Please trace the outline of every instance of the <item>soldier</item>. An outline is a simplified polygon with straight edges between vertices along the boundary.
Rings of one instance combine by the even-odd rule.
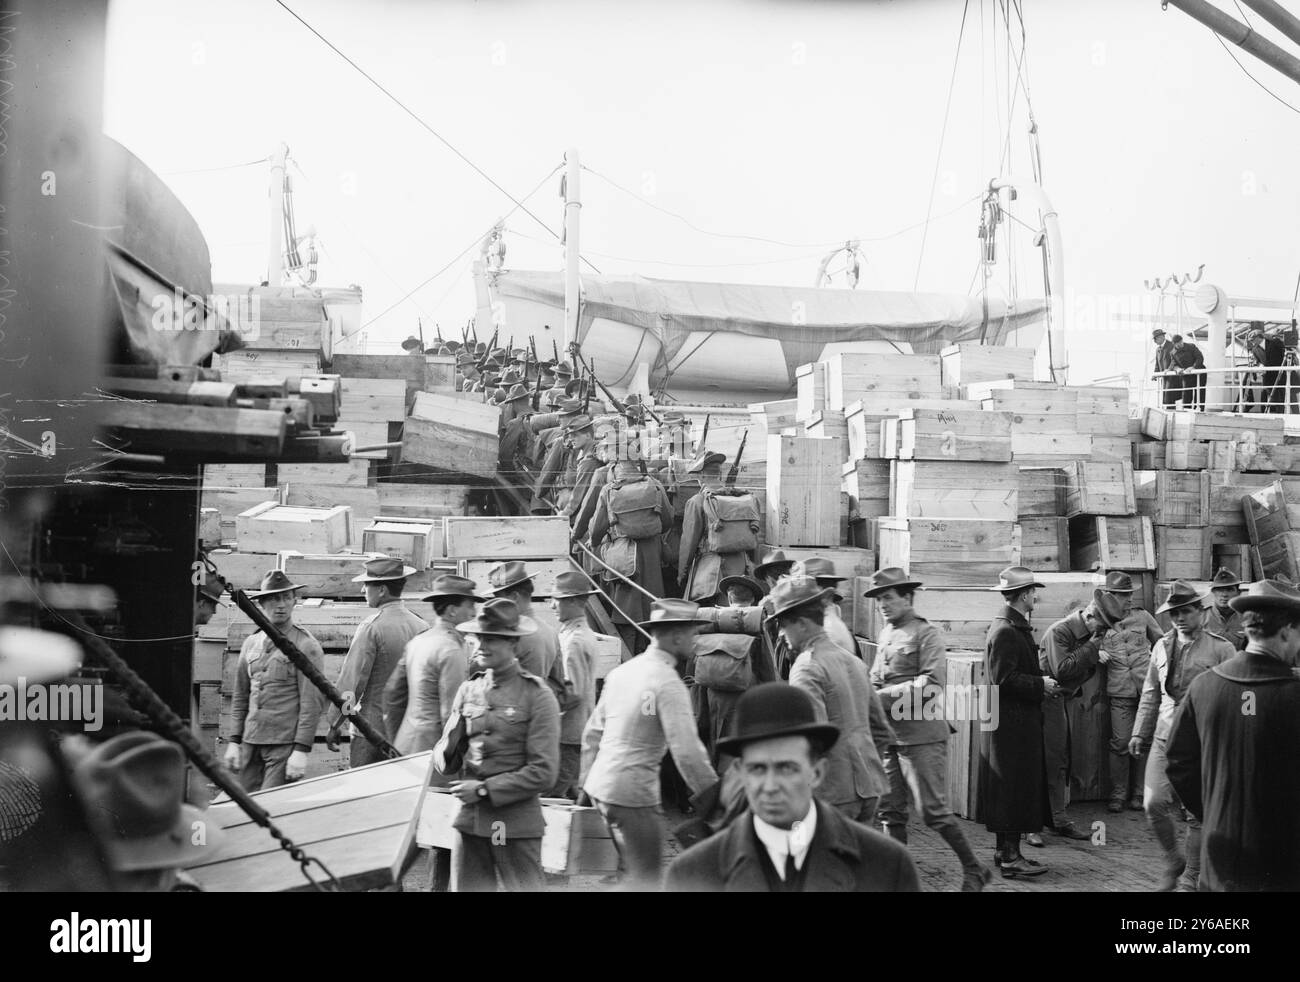
[[[584,574],[577,570],[558,574],[551,600],[560,622],[559,636],[564,675],[573,685],[576,703],[561,716],[559,776],[550,796],[577,799],[581,764],[582,734],[596,704],[596,676],[597,643],[588,623],[586,610],[589,597],[597,593]]]
[[[1144,804],[1148,819],[1165,854],[1166,869],[1157,889],[1163,891],[1193,892],[1199,887],[1201,826],[1199,820],[1189,815],[1186,850],[1181,849],[1175,819],[1184,809],[1166,773],[1166,747],[1176,710],[1195,677],[1232,657],[1235,652],[1230,641],[1204,630],[1203,599],[1190,584],[1180,580],[1173,584],[1167,601],[1156,613],[1168,612],[1175,627],[1154,646],[1144,684],[1130,746],[1131,756],[1138,757],[1150,746],[1145,779]]]
[[[383,712],[383,692],[409,640],[429,629],[429,624],[405,606],[401,598],[406,578],[417,571],[397,559],[378,557],[365,562],[364,573],[351,581],[364,584],[367,605],[377,610],[358,625],[335,686],[346,696],[351,693],[355,711],[380,733],[384,733]],[[381,750],[364,737],[354,736],[351,745],[349,766],[354,768],[382,761]],[[328,749],[336,750],[339,731],[344,720],[339,708],[331,707],[329,718],[330,727],[326,742]]]
[[[1205,616],[1205,630],[1228,639],[1237,651],[1245,650],[1247,638],[1242,621],[1242,615],[1231,606],[1231,601],[1240,595],[1243,588],[1239,579],[1225,568],[1220,568],[1211,582],[1211,595],[1213,602]]]
[[[1083,687],[1095,674],[1101,662],[1103,639],[1125,617],[1125,603],[1111,593],[1095,589],[1092,602],[1084,609],[1074,611],[1048,628],[1043,637],[1040,666],[1044,673],[1057,681],[1060,690],[1046,694],[1044,705],[1044,750],[1052,828],[1057,835],[1074,840],[1089,840],[1090,833],[1075,826],[1065,813],[1069,803],[1070,769],[1070,737],[1067,702],[1081,695]]]
[[[565,429],[565,436],[568,446],[566,463],[556,499],[558,512],[568,518],[572,524],[575,516],[580,510],[595,471],[602,465],[594,449],[595,443],[594,422],[590,416],[580,414],[570,420]]]
[[[541,622],[533,616],[532,600],[535,587],[534,575],[528,572],[522,561],[511,561],[494,566],[489,572],[489,582],[493,598],[509,600],[514,603],[524,630],[517,644],[517,653],[521,667],[526,671],[546,680],[556,698],[561,711],[566,711],[573,702],[573,689],[566,681],[560,656],[559,633],[549,625]]]
[[[725,490],[720,470],[725,454],[703,451],[688,468],[688,473],[700,474],[701,492],[690,499],[685,506],[678,569],[683,578],[683,596],[690,600],[714,604],[722,577],[748,573],[754,565],[759,525],[757,507],[752,496],[734,497],[720,493]]]
[[[540,892],[544,885],[541,863],[541,841],[544,825],[539,796],[553,787],[558,769],[560,719],[558,705],[545,680],[521,667],[517,654],[519,641],[529,633],[512,601],[495,599],[486,602],[478,618],[459,624],[456,629],[471,636],[477,670],[459,689],[434,759],[445,762],[462,721],[467,742],[461,779],[450,783],[450,790],[463,804],[452,826],[457,832],[457,848],[453,850],[453,888],[460,892],[496,891],[498,874],[507,891]]]
[[[879,812],[886,832],[906,845],[909,805],[915,803],[926,825],[938,833],[958,857],[963,869],[962,892],[980,892],[993,879],[992,871],[975,856],[947,802],[946,766],[949,723],[945,717],[946,655],[938,630],[914,611],[913,599],[922,582],[910,579],[901,568],[891,567],[876,572],[864,597],[876,599],[886,623],[877,640],[877,655],[869,674],[893,722],[895,741],[886,752],[884,764],[889,787]],[[940,704],[939,713],[933,712],[935,700]]]
[[[272,642],[263,631],[258,631],[245,639],[237,661],[229,743],[224,762],[237,773],[244,788],[250,792],[272,788],[303,778],[324,701],[318,690]],[[260,590],[252,595],[275,628],[289,639],[319,670],[324,668],[324,652],[316,638],[292,622],[298,587],[282,571],[274,570],[264,575]]]
[[[660,555],[662,536],[671,526],[672,512],[665,490],[657,480],[641,474],[633,460],[619,460],[614,464],[613,479],[602,488],[591,526],[592,548],[610,568],[627,577],[656,598],[663,596]],[[602,571],[612,603],[616,607],[611,616],[629,651],[637,655],[645,646],[645,639],[632,625],[649,617],[649,602],[642,591],[609,571]]]
[[[660,766],[667,748],[695,796],[694,801],[702,801],[719,782],[697,733],[687,690],[677,671],[694,649],[694,636],[706,622],[698,618],[698,605],[676,599],[656,602],[643,626],[654,640],[644,652],[614,669],[608,676],[596,708],[584,731],[580,804],[589,797],[606,820],[628,878],[628,889],[651,890],[658,886],[663,858],[664,823],[660,803]]]
[[[720,583],[720,592],[726,596],[726,606],[740,608],[756,606],[766,593],[765,587],[749,576],[739,575],[724,577]]]
[[[1111,793],[1107,808],[1110,813],[1121,813],[1125,806],[1136,811],[1142,811],[1142,786],[1146,757],[1133,758],[1128,752],[1141,691],[1149,662],[1151,648],[1164,634],[1151,614],[1132,603],[1132,595],[1136,590],[1128,573],[1114,571],[1107,574],[1103,591],[1113,595],[1123,603],[1128,611],[1120,622],[1104,638],[1099,659],[1104,667],[1111,726],[1110,759]]]
[[[783,551],[778,549],[769,552],[754,570],[754,575],[767,583],[767,592],[760,604],[764,617],[762,633],[769,655],[781,680],[787,680],[795,657],[776,628],[775,622],[768,619],[771,613],[771,593],[781,581],[789,576],[796,561],[786,558]]]
[[[196,627],[206,624],[215,616],[217,607],[222,604],[222,599],[225,589],[213,574],[205,574],[203,582],[198,585],[196,593],[194,622]]]
[[[821,557],[811,557],[795,564],[792,570],[792,575],[804,575],[814,577],[820,587],[827,588],[824,598],[824,628],[830,639],[850,653],[861,657],[860,650],[852,632],[842,618],[839,605],[843,598],[837,591],[838,584],[848,578],[836,575],[831,562]]]

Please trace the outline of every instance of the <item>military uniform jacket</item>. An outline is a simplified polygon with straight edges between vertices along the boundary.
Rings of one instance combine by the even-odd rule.
[[[1067,697],[1073,696],[1092,677],[1100,663],[1101,645],[1087,625],[1082,611],[1078,609],[1050,626],[1043,638],[1043,645],[1039,660],[1041,670],[1056,680],[1065,691]]]
[[[565,676],[573,685],[577,703],[562,714],[560,743],[580,746],[583,731],[596,703],[596,640],[584,616],[561,622],[559,633],[562,662]]]
[[[1145,679],[1133,732],[1149,744],[1153,737],[1158,740],[1168,738],[1175,712],[1193,678],[1232,657],[1235,651],[1226,639],[1202,630],[1190,641],[1185,643],[1179,641],[1176,631],[1169,631],[1154,647]]]
[[[1246,648],[1248,640],[1242,623],[1242,618],[1240,613],[1230,608],[1226,617],[1220,610],[1217,605],[1212,605],[1206,612],[1204,624],[1204,629],[1227,639],[1233,644],[1235,650],[1241,651]]]
[[[394,747],[404,755],[433,749],[441,736],[456,695],[469,673],[470,661],[464,634],[440,619],[432,628],[409,641],[385,692],[386,718]]]
[[[498,835],[522,839],[542,837],[544,826],[539,796],[554,786],[559,766],[559,707],[546,681],[520,668],[517,662],[501,670],[477,672],[459,688],[452,709],[465,718],[469,742],[462,777],[485,782],[489,795],[463,806],[452,826],[462,833],[483,837]]]
[[[1152,646],[1164,635],[1153,616],[1144,609],[1139,608],[1130,611],[1102,640],[1102,649],[1109,659],[1105,665],[1108,697],[1112,699],[1138,699],[1146,676]]]
[[[359,625],[344,661],[336,686],[341,693],[352,692],[361,709],[359,715],[369,722],[381,733],[385,732],[383,721],[383,692],[409,640],[429,629],[429,623],[406,607],[400,599],[385,603]],[[328,717],[331,727],[338,719],[341,711],[333,706]]]
[[[941,690],[946,682],[946,653],[938,630],[925,619],[913,613],[898,625],[886,624],[877,640],[877,654],[870,673],[873,685],[877,688],[896,735],[896,744],[907,746],[947,741],[950,726],[941,713],[933,713],[934,696],[922,702],[921,698],[931,686],[941,707],[944,698]],[[927,708],[935,718],[926,720]]]
[[[244,640],[237,663],[232,710],[232,741],[260,745],[294,744],[298,750],[311,751],[319,718],[325,704],[323,695],[260,630]],[[303,652],[318,670],[323,670],[324,655],[320,644],[310,633],[291,623],[282,633]]]

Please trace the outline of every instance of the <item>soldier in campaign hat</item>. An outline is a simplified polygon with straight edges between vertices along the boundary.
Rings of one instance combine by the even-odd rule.
[[[950,724],[946,716],[946,651],[938,630],[914,610],[914,597],[922,584],[898,567],[888,567],[874,573],[864,596],[875,600],[886,624],[877,637],[877,654],[869,674],[887,709],[896,737],[883,756],[888,788],[879,811],[886,833],[906,845],[909,811],[914,804],[926,825],[938,833],[957,856],[963,870],[962,891],[979,893],[992,879],[992,871],[977,859],[947,801],[947,744]]]
[[[1164,852],[1165,870],[1157,890],[1196,891],[1199,882],[1201,825],[1195,817],[1189,817],[1186,846],[1181,846],[1176,822],[1183,816],[1183,805],[1168,778],[1166,765],[1167,745],[1175,714],[1195,678],[1232,657],[1235,650],[1229,640],[1204,630],[1204,597],[1190,584],[1179,579],[1171,587],[1167,600],[1156,613],[1169,613],[1175,629],[1163,636],[1153,648],[1129,751],[1136,758],[1149,747],[1144,785],[1144,805],[1148,820]]]
[[[919,892],[917,869],[905,849],[869,828],[851,821],[817,798],[829,772],[828,754],[842,737],[839,728],[824,721],[810,697],[794,686],[776,681],[754,687],[739,698],[733,734],[723,744],[728,752],[736,755],[750,811],[712,837],[680,854],[668,868],[664,888],[670,892]]]
[[[795,563],[790,575],[805,575],[815,578],[819,586],[827,588],[823,601],[825,614],[824,627],[830,639],[852,654],[860,655],[857,643],[851,630],[844,620],[839,605],[843,598],[838,588],[847,578],[836,573],[831,562],[824,557],[814,556]]]
[[[477,617],[457,624],[457,630],[469,636],[476,669],[455,696],[442,738],[434,751],[435,765],[452,758],[463,743],[463,768],[448,788],[463,804],[453,824],[459,838],[454,857],[453,888],[461,892],[496,891],[498,874],[508,891],[542,891],[541,840],[544,828],[540,797],[553,787],[558,769],[560,710],[547,681],[522,667],[518,655],[520,641],[535,632],[511,600],[495,598],[485,603]]]
[[[272,788],[304,777],[325,698],[263,631],[258,631],[245,639],[237,661],[231,715],[231,730],[225,760],[248,792]],[[259,590],[250,593],[274,628],[295,644],[319,671],[324,667],[324,651],[314,635],[292,622],[300,586],[292,583],[283,571],[273,570],[265,573]]]
[[[1242,615],[1232,607],[1231,601],[1242,593],[1244,587],[1239,578],[1222,566],[1216,573],[1210,585],[1212,603],[1206,612],[1205,629],[1228,639],[1238,651],[1244,650],[1247,643],[1246,633],[1242,622]]]
[[[1202,820],[1200,889],[1214,891],[1300,891],[1300,837],[1296,833],[1300,799],[1300,765],[1295,750],[1300,744],[1300,637],[1300,592],[1290,585],[1269,579],[1254,584],[1230,603],[1243,615],[1248,647],[1197,677],[1187,689],[1180,711],[1176,714],[1167,745],[1167,777],[1189,812]]]
[[[550,796],[576,799],[580,786],[582,734],[596,704],[596,672],[599,653],[598,642],[588,623],[587,610],[589,599],[598,592],[586,574],[577,569],[557,574],[550,600],[559,621],[560,658],[564,676],[573,687],[574,701],[561,717],[559,775]]]

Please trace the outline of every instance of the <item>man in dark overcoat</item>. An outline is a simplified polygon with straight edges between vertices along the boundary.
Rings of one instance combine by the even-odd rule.
[[[1003,878],[1035,877],[1047,871],[1047,867],[1025,858],[1020,851],[1020,834],[1038,832],[1049,817],[1043,738],[1043,697],[1059,689],[1054,679],[1043,674],[1029,620],[1036,601],[1036,590],[1043,587],[1027,567],[1014,566],[1004,569],[992,591],[1000,592],[1007,603],[992,620],[986,639],[985,670],[997,711],[993,729],[981,727],[979,780],[980,798],[987,830],[997,835],[996,861]]]
[[[1275,581],[1260,581],[1230,603],[1242,613],[1248,639],[1247,648],[1197,676],[1176,713],[1167,749],[1167,776],[1186,808],[1202,820],[1200,891],[1300,891],[1300,839],[1297,835],[1297,817],[1300,812],[1300,682],[1293,667],[1300,652],[1300,591]]]

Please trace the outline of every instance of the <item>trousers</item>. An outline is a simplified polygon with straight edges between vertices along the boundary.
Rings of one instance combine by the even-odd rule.
[[[1129,754],[1128,745],[1132,734],[1139,702],[1138,698],[1122,697],[1110,697],[1111,736],[1109,743],[1111,788],[1109,800],[1122,803],[1137,795],[1143,784],[1148,753],[1144,752],[1141,757],[1135,758]]]
[[[866,799],[856,799],[851,802],[838,804],[834,806],[849,819],[864,825],[870,826],[874,821],[880,799],[877,795]]]
[[[242,750],[242,762],[239,774],[240,783],[246,791],[251,792],[278,787],[287,783],[286,771],[287,761],[293,750],[293,744],[262,745],[244,743]]]
[[[1186,866],[1178,882],[1179,891],[1196,890],[1198,886],[1201,855],[1201,823],[1184,810],[1181,802],[1166,775],[1166,739],[1156,737],[1148,755],[1144,786],[1144,809],[1153,830],[1165,854],[1167,868],[1176,869],[1185,860]],[[1186,813],[1188,828],[1185,848],[1180,848],[1178,831],[1175,822]]]
[[[630,808],[596,800],[595,804],[605,820],[621,860],[625,875],[624,889],[632,891],[655,891],[659,890],[663,862],[664,840],[664,822],[661,808],[651,806]]]
[[[1049,697],[1043,700],[1044,720],[1043,738],[1044,746],[1044,763],[1046,771],[1048,796],[1051,813],[1052,824],[1056,827],[1068,825],[1070,820],[1066,814],[1070,799],[1070,743],[1066,699],[1060,696]]]
[[[359,733],[352,735],[349,746],[349,768],[356,768],[380,762],[386,759],[378,748]],[[383,732],[382,726],[379,732]]]
[[[540,892],[545,888],[541,864],[541,838],[507,838],[499,844],[490,837],[472,835],[457,831],[456,846],[453,850],[452,888],[453,892],[496,892],[498,888],[497,878],[499,873],[501,883],[507,892]]]
[[[580,775],[581,753],[581,745],[560,743],[560,760],[556,783],[549,796],[555,798],[576,798],[576,793],[579,789],[577,783]]]

